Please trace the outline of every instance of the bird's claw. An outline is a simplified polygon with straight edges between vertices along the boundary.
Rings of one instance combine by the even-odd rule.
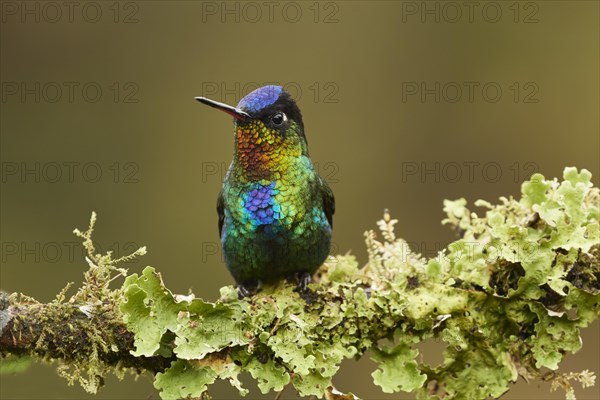
[[[246,297],[250,297],[256,292],[260,291],[262,286],[262,281],[245,281],[247,282],[237,284],[238,293],[238,297],[240,300]]]
[[[241,284],[238,284],[237,288],[238,290],[238,299],[241,300],[246,297],[248,297],[251,295],[251,291],[248,288]]]
[[[303,272],[298,275],[299,282],[296,291],[300,292],[304,292],[308,290],[308,285],[312,282],[312,278],[311,274],[307,272]]]

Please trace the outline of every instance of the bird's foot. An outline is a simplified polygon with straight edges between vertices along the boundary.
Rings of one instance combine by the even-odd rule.
[[[298,293],[300,297],[304,300],[306,304],[305,306],[305,310],[316,301],[318,297],[317,293],[312,291],[308,286],[312,280],[312,274],[305,272],[297,274],[297,276],[299,283],[294,291]]]
[[[240,284],[239,283],[237,287],[238,291],[238,299],[242,300],[242,299],[251,295],[251,291],[247,288],[244,286]]]
[[[254,291],[260,287],[260,281],[259,283],[253,282],[246,282],[242,283],[238,283],[237,285],[238,293],[238,297],[240,300],[246,297],[248,297],[252,295]]]
[[[306,272],[302,272],[297,275],[299,283],[298,284],[295,290],[295,291],[300,292],[306,292],[308,289],[308,285],[311,283],[312,279],[312,275],[310,273]]]

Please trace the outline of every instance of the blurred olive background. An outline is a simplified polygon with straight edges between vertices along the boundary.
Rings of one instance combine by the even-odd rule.
[[[363,231],[374,227],[386,207],[400,220],[397,231],[419,251],[430,257],[456,237],[441,224],[443,199],[464,197],[471,201],[519,194],[520,182],[537,170],[548,177],[561,177],[565,165],[589,169],[599,183],[599,3],[558,1],[475,3],[363,1],[307,2],[237,2],[151,1],[86,3],[2,1],[1,52],[1,148],[2,170],[1,203],[1,288],[9,292],[20,291],[46,303],[69,281],[80,282],[86,266],[74,228],[86,228],[92,209],[99,214],[95,237],[100,248],[122,255],[146,244],[148,255],[127,265],[133,273],[148,265],[156,266],[171,290],[216,300],[219,287],[233,283],[219,256],[215,201],[233,150],[232,119],[193,100],[199,94],[234,104],[252,89],[267,83],[282,83],[298,100],[303,113],[311,155],[321,174],[329,181],[336,195],[334,253],[352,252],[364,264]],[[0,377],[2,399],[45,399],[92,398],[77,386],[69,387],[49,365],[34,365],[24,374]],[[373,363],[366,357],[358,361],[346,361],[334,383],[367,399],[413,397],[384,395],[372,383]],[[583,351],[565,358],[564,371],[588,369],[600,373],[599,323],[583,331]],[[148,376],[119,382],[112,377],[96,398],[158,399]],[[549,384],[518,382],[504,399],[564,399],[562,392],[549,393]],[[237,398],[237,394],[224,382],[212,389],[214,398]],[[425,360],[440,360],[441,344],[423,345]],[[599,399],[600,388],[577,389],[578,399]],[[287,390],[283,398],[295,398],[294,390]],[[250,398],[260,397],[253,383]]]

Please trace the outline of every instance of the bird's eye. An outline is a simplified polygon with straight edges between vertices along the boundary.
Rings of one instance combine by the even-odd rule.
[[[287,116],[282,112],[276,112],[271,118],[271,120],[274,126],[281,126],[286,120],[287,122]]]

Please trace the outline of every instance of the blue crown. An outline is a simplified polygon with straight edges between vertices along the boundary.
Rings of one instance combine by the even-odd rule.
[[[268,85],[269,86],[264,86],[253,91],[240,100],[236,108],[238,108],[252,112],[257,112],[276,102],[283,90],[282,86]]]

